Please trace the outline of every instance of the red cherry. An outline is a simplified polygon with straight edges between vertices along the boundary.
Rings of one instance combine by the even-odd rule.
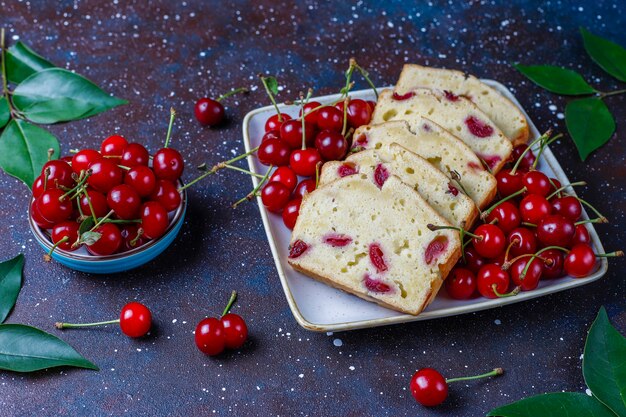
[[[263,142],[269,139],[279,139],[281,138],[280,134],[280,130],[272,130],[265,132],[265,133],[262,138],[262,142]]]
[[[335,107],[327,106],[321,108],[318,112],[317,125],[320,130],[328,130],[337,132],[341,132],[343,128],[343,112]]]
[[[124,178],[124,183],[134,189],[140,197],[144,198],[149,196],[154,191],[156,184],[156,179],[153,172],[149,167],[142,165],[137,165],[128,170]]]
[[[509,232],[520,225],[521,221],[520,214],[516,206],[509,201],[506,201],[499,204],[490,212],[486,219],[486,222],[490,223],[497,219],[496,225],[505,233]]]
[[[117,185],[122,183],[123,177],[122,169],[118,167],[116,163],[108,159],[103,158],[91,164],[89,167],[91,174],[87,180],[87,183],[94,189],[103,193],[107,193],[109,190]]]
[[[472,273],[477,274],[481,267],[485,265],[486,263],[485,259],[479,255],[477,251],[471,246],[467,246],[465,250],[464,258],[465,260],[462,264],[465,268],[469,269]]]
[[[169,212],[177,209],[181,202],[181,196],[179,192],[177,187],[172,182],[165,180],[158,180],[154,190],[150,196],[150,201],[155,201],[161,204],[165,210]]]
[[[510,232],[507,239],[510,246],[509,258],[514,258],[526,254],[532,254],[536,252],[537,244],[535,234],[530,230],[523,227],[519,227]]]
[[[544,259],[543,264],[543,272],[542,277],[548,279],[553,279],[562,277],[564,274],[563,266],[564,260],[564,256],[562,251],[557,249],[549,249],[542,251],[540,256]]]
[[[288,114],[282,113],[280,115],[276,114],[268,118],[265,124],[265,130],[266,132],[272,130],[279,130],[283,122],[293,119]]]
[[[567,274],[575,278],[580,278],[588,276],[592,271],[596,262],[596,257],[591,247],[586,244],[578,244],[573,247],[565,257],[564,264],[564,269]]]
[[[316,188],[316,183],[315,179],[305,179],[300,182],[297,186],[293,194],[297,197],[303,198],[305,194],[309,193],[315,190]]]
[[[130,143],[125,149],[122,155],[121,165],[128,167],[134,167],[139,165],[148,166],[149,160],[149,154],[146,148],[142,145],[138,143]]]
[[[102,142],[100,151],[101,155],[115,157],[116,160],[121,160],[122,155],[128,144],[127,140],[123,137],[118,135],[112,135],[106,139]]]
[[[431,368],[422,368],[413,375],[410,385],[411,392],[416,401],[425,406],[431,407],[439,405],[447,398],[448,392],[448,385],[444,377],[438,372]]]
[[[562,187],[562,185],[560,181],[558,179],[554,178],[550,178],[550,180],[551,188],[550,193],[554,193],[555,192]],[[560,192],[559,195],[561,194]]]
[[[200,98],[195,104],[194,109],[194,113],[197,120],[204,126],[216,126],[223,123],[225,111],[223,105],[219,101],[209,98]]]
[[[591,244],[591,238],[588,230],[584,224],[579,224],[575,226],[575,231],[573,239],[572,237],[571,245],[582,244]]]
[[[122,245],[122,251],[128,251],[136,248],[144,244],[147,240],[142,237],[144,236],[137,237],[140,227],[136,224],[126,224],[121,227],[120,232],[123,240]]]
[[[543,272],[543,262],[537,258],[532,258],[526,274],[522,277],[523,272],[529,262],[530,257],[525,257],[519,259],[512,264],[510,270],[509,268],[510,277],[514,284],[519,287],[523,291],[528,291],[536,289]]]
[[[340,160],[344,158],[348,148],[348,144],[344,136],[337,132],[325,130],[317,134],[315,141],[315,146],[324,160]]]
[[[522,183],[523,174],[518,170],[515,174],[511,174],[511,170],[507,169],[503,169],[496,174],[497,186],[498,192],[501,197],[506,197],[522,189],[523,187],[523,181]]]
[[[320,153],[314,148],[308,148],[303,150],[301,149],[293,151],[290,158],[290,166],[295,173],[301,176],[312,176],[316,174],[317,164],[322,161]]]
[[[315,109],[321,106],[321,103],[315,101],[311,101],[304,105],[304,107],[305,121],[310,123],[317,124],[318,116],[318,111],[316,110]],[[302,110],[300,110],[299,115],[301,118],[302,114]]]
[[[460,267],[455,267],[451,272],[445,282],[445,286],[448,293],[453,299],[464,300],[471,299],[476,291],[476,279],[473,273],[468,269]]]
[[[72,169],[76,174],[80,174],[81,171],[86,171],[91,164],[103,158],[101,154],[94,150],[90,149],[86,149],[78,152],[72,158]]]
[[[221,321],[216,318],[206,318],[201,321],[198,324],[195,331],[195,342],[198,349],[207,355],[214,356],[222,353],[226,345],[226,338],[224,326]]]
[[[369,123],[372,115],[372,110],[367,102],[363,100],[359,99],[355,99],[349,101],[347,116],[349,125],[355,129],[361,126]]]
[[[130,302],[123,307],[120,314],[120,327],[123,333],[128,336],[134,338],[142,337],[150,331],[152,320],[151,312],[146,306],[138,302]]]
[[[140,211],[141,223],[141,227],[144,231],[144,235],[149,239],[156,239],[162,236],[167,229],[169,222],[167,212],[161,204],[153,201],[150,201],[143,204]]]
[[[103,194],[95,190],[87,189],[79,198],[78,203],[83,214],[89,216],[102,217],[106,215],[109,211],[107,197]]]
[[[495,258],[503,252],[505,248],[505,236],[501,229],[494,225],[488,224],[483,224],[478,226],[473,233],[477,236],[472,239],[472,244],[473,246],[480,256],[487,258]]]
[[[58,160],[52,160],[43,165],[41,177],[43,182],[47,171],[47,187],[50,188],[54,187],[59,188],[63,187],[70,188],[74,187],[75,183],[74,179],[72,177],[73,171],[71,166],[66,161]]]
[[[294,171],[290,168],[286,166],[281,166],[276,169],[269,179],[269,182],[277,181],[283,183],[288,188],[290,193],[294,190],[296,186],[298,181],[297,176]]]
[[[552,209],[550,203],[542,196],[535,194],[530,194],[522,199],[520,203],[519,209],[522,220],[536,225],[540,219],[550,214]]]
[[[546,246],[557,246],[566,247],[570,245],[575,233],[575,226],[572,221],[560,215],[549,215],[540,219],[537,224],[536,233],[539,241]]]
[[[523,157],[518,166],[520,168],[525,169],[530,169],[535,162],[536,158],[531,149],[530,151],[526,152]],[[511,156],[511,160],[514,165],[517,161],[528,147],[529,146],[525,144],[521,144],[514,147]]]
[[[283,123],[280,128],[280,138],[292,149],[297,149],[302,148],[302,141],[303,137],[302,122],[301,120],[288,120]],[[315,137],[315,125],[305,122],[305,126],[304,130],[305,134],[305,145],[312,145]]]
[[[37,200],[34,200],[30,205],[30,214],[33,220],[37,226],[43,229],[51,229],[56,223],[46,220],[40,212],[36,204]]]
[[[482,296],[488,298],[498,298],[498,294],[500,295],[505,294],[508,289],[510,279],[508,273],[499,266],[492,264],[487,264],[481,268],[477,275],[477,289]]]
[[[302,199],[300,198],[296,198],[289,201],[284,208],[282,214],[283,221],[286,227],[292,230],[296,223],[299,214],[299,210],[301,205]]]
[[[530,171],[525,173],[522,180],[523,186],[526,187],[526,194],[535,194],[540,195],[544,197],[548,195],[551,189],[551,185],[549,179],[546,175],[539,171]]]
[[[63,221],[69,219],[73,212],[72,202],[68,197],[64,197],[64,191],[54,188],[45,191],[34,201],[40,214],[49,222],[54,223],[58,223]]]
[[[53,243],[58,245],[57,248],[67,251],[72,251],[77,249],[77,247],[72,247],[73,243],[74,243],[78,240],[78,236],[79,224],[74,221],[67,221],[56,224],[53,228],[51,235],[51,239]],[[58,244],[61,240],[66,239],[63,243]]]
[[[261,143],[257,152],[257,156],[260,162],[265,165],[281,166],[285,166],[289,164],[290,154],[290,148],[286,143],[279,139],[269,139]]]
[[[137,219],[139,210],[141,203],[141,199],[135,190],[131,187],[125,184],[121,184],[114,187],[108,192],[107,199],[108,205],[118,218],[125,220]]]
[[[40,196],[43,192],[45,187],[44,186],[44,178],[43,174],[37,177],[34,182],[32,188],[32,194],[34,198],[36,198]]]
[[[286,205],[289,200],[290,192],[286,185],[280,182],[274,181],[266,184],[263,188],[261,194],[261,198],[264,205],[269,211],[276,213],[280,213]]]
[[[182,175],[184,168],[184,162],[181,154],[173,148],[163,148],[156,152],[153,158],[153,171],[157,179],[170,180],[168,181],[176,182]]]
[[[582,207],[580,201],[576,197],[570,196],[564,196],[562,197],[558,197],[551,200],[552,208],[553,213],[561,215],[575,222],[581,217],[582,211]]]
[[[103,223],[94,230],[96,232],[100,234],[100,238],[94,243],[90,245],[87,245],[87,250],[93,255],[105,256],[110,255],[118,251],[122,243],[122,236],[117,226],[112,223]]]
[[[223,326],[225,338],[225,347],[231,349],[238,349],[246,342],[248,331],[245,321],[238,314],[229,313],[223,316],[222,316],[220,320]]]

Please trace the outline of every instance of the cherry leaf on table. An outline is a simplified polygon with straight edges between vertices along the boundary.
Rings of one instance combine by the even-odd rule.
[[[55,67],[54,65],[39,55],[23,43],[22,42],[18,42],[6,51],[6,65],[7,77],[10,82],[17,84],[21,82],[33,74],[42,70]]]
[[[554,93],[568,95],[578,95],[595,93],[597,91],[587,83],[580,74],[574,71],[554,66],[546,65],[538,65],[528,66],[517,64],[513,66],[533,82],[543,88]]]
[[[98,370],[97,366],[83,357],[67,343],[55,336],[33,327],[19,324],[1,324],[0,329],[0,369],[18,372],[30,372],[60,366],[70,366]]]
[[[22,283],[22,273],[24,262],[24,258],[23,253],[9,260],[0,263],[0,323],[4,322],[14,306],[20,291]]]
[[[13,91],[13,103],[17,109],[24,113],[26,118],[37,123],[55,123],[86,118],[126,103],[127,101],[109,95],[92,82],[82,76],[60,68],[50,68],[33,74],[19,84]]]
[[[35,179],[40,173],[43,166],[48,160],[48,150],[52,149],[55,155],[60,155],[60,150],[58,140],[49,132],[41,128],[22,120],[11,120],[0,137],[0,167],[7,173],[19,179],[31,188]]]
[[[626,416],[626,340],[610,323],[605,309],[602,307],[590,329],[585,346],[583,361],[583,375],[586,383],[596,397],[616,414],[620,416]]]
[[[486,416],[501,417],[564,417],[568,416],[575,417],[617,417],[614,413],[595,398],[581,393],[559,392],[539,395],[523,399],[519,401],[491,410]]]
[[[590,97],[571,101],[566,105],[565,114],[565,119],[567,128],[578,150],[580,156],[583,161],[594,151],[603,145],[610,139],[614,132],[616,127],[613,117],[606,105],[602,100],[596,97]]]
[[[6,97],[0,97],[0,129],[4,127],[8,122],[10,118],[10,112],[8,104]]]
[[[584,46],[588,54],[604,71],[621,81],[626,82],[626,49],[615,43],[601,37],[593,34],[581,26],[580,30],[583,38]]]

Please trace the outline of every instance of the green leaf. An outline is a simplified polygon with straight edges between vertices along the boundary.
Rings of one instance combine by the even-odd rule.
[[[9,260],[0,263],[0,323],[4,322],[7,317],[14,306],[21,288],[22,280],[22,273],[24,262],[24,255],[21,254]]]
[[[593,34],[581,26],[580,30],[583,38],[584,46],[589,56],[605,71],[619,80],[626,82],[626,49],[615,43]]]
[[[278,93],[278,83],[276,78],[272,76],[267,76],[269,77],[264,77],[266,85],[269,90],[273,95],[277,95]]]
[[[28,119],[37,123],[53,123],[86,118],[123,104],[127,102],[107,94],[92,82],[79,75],[60,68],[51,68],[36,73],[27,78],[15,88],[12,99],[16,108],[23,112]]]
[[[82,356],[68,344],[55,336],[33,327],[19,324],[2,324],[0,328],[0,369],[19,372],[28,372],[60,366],[70,366],[98,370],[100,369]]]
[[[611,137],[615,130],[615,122],[612,115],[606,105],[600,98],[593,97],[570,101],[567,105],[565,111],[565,119],[567,128],[578,150],[581,160],[585,161],[589,154],[605,144]]]
[[[0,97],[0,129],[4,127],[8,122],[10,118],[10,112],[8,104],[6,97]]]
[[[79,227],[78,234],[78,236],[82,236],[85,233],[92,229],[95,224],[95,222],[92,216],[88,217],[86,217],[81,223]]]
[[[94,244],[100,239],[102,235],[98,232],[86,231],[80,235],[79,243],[84,244],[88,246],[90,246]]]
[[[6,65],[7,77],[9,81],[17,84],[37,72],[49,68],[53,68],[54,65],[33,51],[22,42],[18,42],[6,51]]]
[[[571,70],[566,69],[554,66],[544,65],[526,66],[519,64],[513,66],[537,85],[554,93],[568,95],[574,95],[589,94],[597,92],[582,78],[581,75]]]
[[[534,396],[491,410],[486,416],[509,417],[615,417],[617,416],[613,413],[600,402],[593,397],[580,393],[574,393],[567,392],[563,393],[551,393]]]
[[[596,397],[616,414],[622,416],[626,416],[626,407],[624,393],[626,393],[626,340],[610,323],[605,309],[602,307],[590,329],[585,346],[583,361],[583,375],[586,383]]]
[[[35,178],[39,175],[43,166],[48,160],[48,149],[54,149],[54,155],[60,155],[59,142],[52,134],[45,130],[22,120],[11,120],[0,137],[0,167],[7,173],[19,179],[31,188]]]

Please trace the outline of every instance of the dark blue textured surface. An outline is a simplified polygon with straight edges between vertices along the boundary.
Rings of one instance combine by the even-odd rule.
[[[495,406],[544,391],[585,390],[580,368],[585,334],[600,305],[605,305],[614,324],[626,332],[624,262],[611,262],[607,276],[594,284],[529,302],[453,318],[331,335],[309,333],[296,325],[285,300],[255,204],[249,204],[232,211],[228,204],[249,192],[250,179],[230,171],[216,176],[189,190],[190,205],[181,234],[168,251],[147,266],[124,274],[100,277],[73,272],[57,264],[45,264],[29,230],[26,215],[30,192],[12,178],[0,174],[0,236],[3,258],[26,253],[25,284],[10,322],[28,323],[55,332],[51,325],[58,320],[88,321],[115,317],[123,303],[136,299],[152,307],[157,326],[146,340],[128,340],[114,327],[63,332],[62,337],[101,368],[100,372],[58,369],[28,375],[0,373],[0,415],[147,415],[202,415],[481,416]],[[154,152],[164,139],[170,105],[179,110],[173,143],[184,153],[188,167],[224,160],[243,150],[239,127],[246,112],[268,102],[261,90],[228,101],[229,125],[215,130],[200,128],[193,118],[193,102],[206,93],[215,96],[235,86],[255,84],[257,72],[275,73],[284,87],[280,99],[291,99],[310,85],[321,95],[336,92],[343,83],[342,73],[352,55],[369,70],[376,85],[394,84],[404,61],[457,68],[509,85],[541,131],[551,126],[564,131],[562,113],[566,100],[535,87],[508,65],[512,62],[560,64],[578,70],[601,91],[624,87],[595,66],[585,54],[577,30],[580,25],[626,46],[626,19],[621,1],[391,2],[302,2],[295,6],[282,2],[160,1],[18,2],[0,0],[0,24],[7,28],[9,41],[20,39],[56,63],[84,74],[131,104],[91,119],[53,127],[64,149],[92,147],[114,132],[144,143]],[[606,100],[618,123],[617,137],[582,164],[568,138],[552,147],[571,180],[585,179],[590,185],[578,193],[598,206],[613,223],[597,227],[607,250],[624,249],[626,155],[623,137],[626,109],[623,95]],[[232,288],[242,294],[234,310],[246,318],[252,335],[243,349],[213,360],[205,357],[193,345],[195,323],[208,314],[219,314]],[[412,400],[407,386],[415,369],[432,365],[448,376],[478,373],[500,365],[508,372],[498,379],[453,385],[448,403],[432,411],[419,406]],[[184,179],[194,177],[189,168]]]

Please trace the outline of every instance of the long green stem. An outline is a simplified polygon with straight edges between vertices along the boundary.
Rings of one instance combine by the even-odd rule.
[[[237,293],[234,289],[232,292],[229,300],[228,303],[222,313],[220,317],[222,317],[228,313],[229,312],[237,297]]]
[[[267,180],[268,179],[273,167],[274,166],[270,165],[265,175],[259,182],[257,186],[247,195],[236,202],[232,204],[232,208],[236,208],[237,206],[245,201],[250,201],[257,193],[262,186]]]
[[[549,130],[533,141],[522,153],[518,158],[513,167],[511,170],[511,174],[514,175],[516,172],[519,166],[525,155],[529,152],[531,152],[531,149],[538,143],[543,143],[544,140],[551,135],[552,132],[550,128]]]
[[[258,178],[263,178],[263,175],[258,174],[242,168],[236,166],[230,165],[224,165],[225,168],[241,172],[254,176]]]
[[[58,329],[73,328],[77,328],[90,327],[102,325],[115,324],[120,322],[120,318],[115,320],[103,321],[99,322],[87,323],[79,323],[75,324],[71,323],[65,323],[59,322],[55,323],[55,327]]]
[[[620,89],[622,90],[617,90],[609,92],[599,92],[599,94],[600,98],[602,98],[610,96],[622,94],[626,93],[626,89]]]
[[[170,108],[170,117],[166,138],[164,148],[168,148],[171,135],[171,134],[176,113],[174,109],[175,108]]]
[[[478,379],[495,376],[502,375],[505,371],[501,368],[496,368],[491,371],[490,372],[479,375],[466,377],[462,377],[446,379],[446,382],[449,383],[460,381],[473,380]]]
[[[278,119],[281,123],[283,120],[282,115],[274,97],[273,94],[269,88],[267,84],[266,77],[265,78],[262,74],[258,74],[266,91],[278,115]]]
[[[86,189],[85,188],[84,193],[87,199],[88,205],[92,215],[94,222],[94,224],[97,223],[97,219],[98,220],[95,214],[94,208],[93,208],[91,199]],[[80,207],[80,204],[77,205]]]
[[[562,192],[565,188],[569,187],[580,186],[584,186],[588,184],[584,181],[581,181],[572,183],[564,185],[563,185],[552,193],[546,197],[546,200],[549,200],[556,195]]]
[[[488,209],[482,212],[481,215],[481,219],[486,219],[491,212],[501,204],[506,201],[512,199],[521,194],[525,192],[526,192],[526,187],[522,187],[521,189],[510,195],[500,200]]]
[[[357,69],[372,89],[375,95],[376,99],[377,101],[378,99],[378,93],[376,88],[374,84],[369,77],[369,73],[362,68],[362,67],[357,64],[356,67]]]
[[[220,96],[216,99],[216,101],[221,102],[221,100],[234,95],[241,92],[244,93],[246,93],[250,91],[245,87],[241,87],[231,90],[231,91]]]
[[[533,164],[532,168],[535,169],[544,151],[547,147],[563,136],[563,134],[558,134],[552,138],[549,139],[544,142],[537,153],[535,161]]]

